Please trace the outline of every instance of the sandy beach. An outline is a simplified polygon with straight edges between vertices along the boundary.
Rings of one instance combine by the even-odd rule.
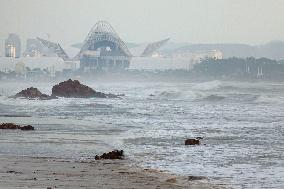
[[[132,188],[138,189],[153,188],[170,189],[180,188],[203,189],[212,189],[223,188],[223,187],[210,184],[206,178],[184,177],[176,176],[156,170],[144,169],[133,166],[129,166],[129,160],[118,160],[112,161],[108,160],[98,161],[93,160],[77,162],[62,159],[46,158],[22,157],[0,156],[0,188],[7,189],[32,188],[68,188],[72,189],[83,188],[106,188],[104,189],[117,188],[129,189]]]

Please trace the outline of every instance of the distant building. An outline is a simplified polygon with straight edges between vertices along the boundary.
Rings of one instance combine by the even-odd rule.
[[[148,44],[147,47],[146,47],[141,55],[141,57],[161,57],[161,55],[160,54],[156,52],[159,48],[165,45],[170,39],[171,38],[167,38],[167,39],[162,40]]]
[[[21,42],[19,36],[17,34],[11,33],[5,41],[5,56],[8,57],[19,58],[21,55]]]
[[[60,57],[71,66],[73,70],[79,68],[83,72],[106,71],[120,71],[129,68],[130,63],[132,56],[125,43],[121,39],[115,31],[110,24],[105,21],[100,21],[95,24],[84,41],[80,51],[74,58],[70,58],[66,52],[63,49],[60,44],[39,38],[37,38],[43,45],[54,52],[59,57]],[[78,61],[80,61],[80,67],[78,67]]]
[[[42,55],[43,46],[39,40],[35,39],[27,39],[26,45],[26,49],[25,56],[34,57],[38,57]]]
[[[7,72],[5,73],[11,72],[15,72],[18,74],[24,74],[26,71],[26,69],[34,70],[35,69],[46,70],[50,70],[51,74],[53,70],[53,72],[61,72],[66,69],[73,69],[74,66],[69,64],[69,63],[64,61],[60,58],[56,57],[25,57],[23,56],[14,60],[8,57],[0,57],[0,72]],[[77,67],[79,67],[78,64]]]
[[[194,65],[200,63],[202,60],[207,59],[222,59],[223,56],[221,51],[217,50],[197,51],[193,51],[182,50],[171,53],[161,53],[153,51],[149,54],[151,56],[145,56],[135,57],[132,59],[130,69],[133,70],[189,70],[193,69]],[[149,44],[146,49],[149,49]],[[146,51],[149,52],[148,50]]]
[[[16,62],[15,69],[15,73],[19,75],[20,73],[20,75],[24,75],[26,72],[25,64],[22,62],[18,62],[17,64]]]
[[[77,56],[80,60],[80,68],[83,72],[102,71],[106,71],[123,70],[129,68],[130,62],[132,56],[130,52],[125,44],[120,38],[110,24],[104,21],[99,21],[91,30],[86,38],[80,51]]]
[[[26,49],[24,53],[23,52],[23,56],[28,57],[55,57],[56,55],[55,53],[51,51],[48,47],[44,46],[42,42],[40,40],[32,38],[28,39],[27,38],[26,45]]]
[[[208,50],[206,51],[180,51],[173,53],[172,57],[175,58],[185,58],[189,59],[194,63],[199,63],[204,59],[210,58],[215,59],[222,59],[223,57],[223,55],[221,51],[219,50]]]
[[[95,71],[96,70],[103,69],[103,67],[101,66],[99,66],[100,51],[84,51],[81,56],[80,60],[81,64],[80,66],[83,72]]]

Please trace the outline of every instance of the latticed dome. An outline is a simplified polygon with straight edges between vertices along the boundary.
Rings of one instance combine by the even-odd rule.
[[[130,52],[125,44],[120,38],[113,28],[108,22],[104,21],[99,21],[94,25],[83,43],[83,45],[79,53],[76,57],[78,58],[82,55],[83,51],[94,50],[94,47],[98,48],[97,47],[104,44],[110,44],[110,43],[118,47],[121,51],[124,56],[130,57],[132,56]]]
[[[106,21],[100,21],[96,23],[92,28],[90,32],[91,33],[95,32],[98,33],[109,33],[114,35],[118,35],[117,34],[112,26]]]

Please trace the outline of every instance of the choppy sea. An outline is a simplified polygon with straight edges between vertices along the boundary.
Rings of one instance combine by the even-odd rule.
[[[215,183],[224,183],[231,188],[253,188],[257,189],[272,188],[284,188],[284,83],[274,83],[256,82],[252,83],[215,81],[205,82],[180,83],[152,82],[113,82],[103,83],[99,82],[82,81],[98,91],[125,94],[121,99],[101,99],[97,98],[85,99],[62,98],[45,101],[7,98],[23,89],[31,86],[39,88],[42,92],[50,94],[53,83],[27,82],[0,82],[0,122],[12,122],[22,124],[30,124],[36,127],[36,131],[29,132],[6,130],[0,130],[0,155],[59,157],[77,159],[91,158],[100,153],[115,149],[123,149],[127,157],[137,164],[146,167],[159,169],[182,175],[206,176]],[[184,139],[194,137],[204,137],[200,146],[184,146]]]

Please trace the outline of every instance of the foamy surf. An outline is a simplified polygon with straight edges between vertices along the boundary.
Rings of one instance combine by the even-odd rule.
[[[100,153],[116,148],[124,150],[128,158],[145,167],[156,168],[183,175],[206,176],[219,183],[227,183],[234,188],[281,188],[284,171],[282,167],[283,161],[283,136],[282,127],[284,123],[282,98],[284,90],[283,84],[259,83],[255,84],[235,82],[212,81],[200,83],[134,83],[110,83],[102,84],[90,83],[90,86],[100,91],[126,94],[120,99],[100,99],[96,98],[86,99],[62,98],[45,101],[7,98],[26,86],[41,86],[40,83],[23,84],[19,83],[0,85],[5,90],[0,97],[0,115],[10,115],[8,116],[0,116],[0,122],[14,122],[20,124],[31,124],[37,128],[35,132],[23,134],[19,132],[5,131],[0,131],[0,154],[71,158],[76,159],[86,159]],[[198,136],[204,137],[200,146],[189,147],[184,145],[184,139]],[[46,93],[50,94],[51,87],[38,88]]]

